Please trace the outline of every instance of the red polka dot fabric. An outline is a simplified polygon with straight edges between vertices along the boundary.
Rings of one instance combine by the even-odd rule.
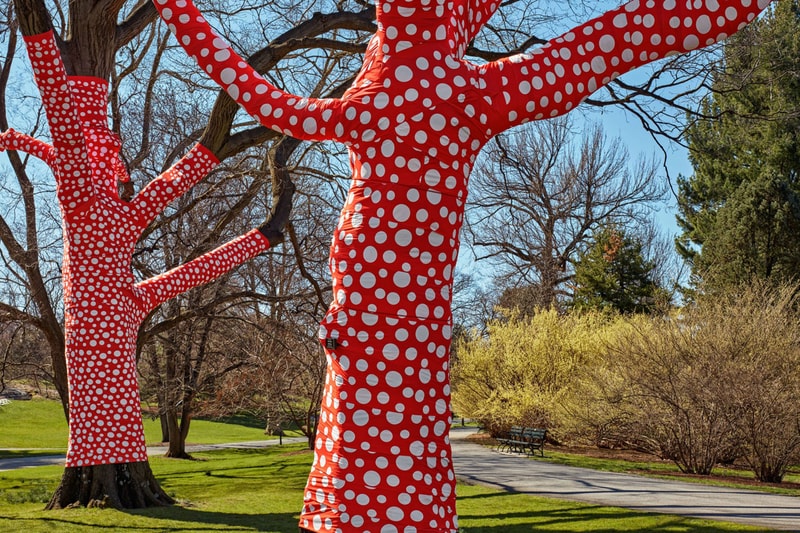
[[[18,132],[13,129],[9,129],[0,133],[0,151],[7,150],[11,150],[20,151],[34,156],[40,159],[52,168],[54,163],[55,152],[52,146],[40,140],[31,137],[25,134]]]
[[[127,203],[118,197],[118,182],[130,179],[119,157],[121,142],[107,126],[107,81],[90,77],[67,77],[52,32],[25,38],[36,81],[42,96],[53,141],[53,146],[11,130],[0,135],[0,148],[25,151],[45,160],[55,172],[57,195],[64,221],[64,255],[63,268],[66,352],[69,388],[69,443],[66,461],[67,467],[146,461],[146,453],[137,380],[135,352],[138,329],[145,316],[158,305],[184,291],[211,280],[267,249],[270,242],[256,229],[191,262],[153,278],[137,283],[130,267],[135,245],[142,232],[169,203],[192,187],[218,164],[216,157],[200,144],[193,147],[189,153]]]
[[[353,180],[332,241],[330,260],[334,299],[319,331],[329,364],[313,465],[306,489],[300,527],[319,532],[385,533],[457,532],[453,472],[448,437],[450,417],[448,358],[451,338],[451,290],[470,171],[480,149],[491,136],[515,125],[568,112],[599,87],[632,68],[668,55],[683,52],[724,39],[755,17],[769,3],[765,0],[688,0],[632,1],[555,39],[535,51],[484,64],[475,64],[463,58],[467,45],[498,7],[498,0],[382,0],[377,2],[378,30],[369,43],[362,68],[351,88],[339,99],[302,98],[273,87],[243,61],[188,0],[155,0],[156,7],[180,43],[207,73],[263,125],[304,140],[336,140],[349,145]]]

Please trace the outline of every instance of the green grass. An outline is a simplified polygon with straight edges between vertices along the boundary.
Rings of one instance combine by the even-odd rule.
[[[765,531],[765,529],[733,524],[666,515],[645,513],[612,507],[599,506],[504,492],[477,486],[468,486],[460,484],[457,490],[460,533],[491,533],[564,532],[586,532],[607,533],[624,531],[681,532]]]
[[[753,484],[754,475],[751,471],[716,467],[712,473],[719,475],[742,479],[741,484],[729,479],[725,480],[709,478],[679,476],[680,471],[674,463],[662,461],[647,462],[605,458],[592,457],[575,453],[565,453],[546,448],[545,457],[536,456],[534,460],[542,460],[553,463],[604,471],[626,473],[642,474],[652,477],[663,478],[723,487],[747,489],[794,496],[800,496],[800,490],[793,488],[787,488],[769,484]],[[788,483],[800,483],[800,475],[793,472],[785,476],[784,481]]]
[[[14,401],[0,407],[0,420],[4,429],[0,433],[0,448],[46,449],[50,453],[58,452],[62,453],[66,451],[67,441],[67,424],[60,402],[51,400],[34,399],[29,401]]]
[[[0,419],[3,424],[3,430],[0,434],[0,457],[14,457],[66,453],[67,441],[67,426],[61,405],[58,401],[37,399],[29,401],[15,401],[0,407]],[[191,423],[187,444],[208,444],[262,440],[276,438],[266,435],[257,421],[247,417],[234,417],[221,421],[195,419]],[[160,442],[161,438],[160,420],[144,415],[145,438],[148,444]],[[299,432],[287,432],[287,436],[300,435]]]
[[[634,461],[619,459],[603,458],[593,457],[576,453],[568,453],[557,451],[551,447],[546,447],[545,452],[545,457],[536,456],[536,460],[542,460],[553,463],[611,472],[628,473],[638,471],[654,471],[666,473],[675,472],[679,472],[677,466],[670,462],[658,461]]]
[[[62,532],[167,532],[256,531],[282,533],[296,532],[304,485],[312,457],[301,445],[256,450],[227,450],[198,454],[200,460],[188,461],[153,458],[150,464],[163,487],[181,502],[173,507],[122,512],[113,510],[79,509],[42,512],[43,504],[57,484],[62,471],[60,467],[40,467],[0,473],[0,531],[23,531],[27,533]],[[623,531],[689,532],[765,531],[738,525],[632,511],[508,493],[477,486],[458,485],[461,533],[585,532],[607,533]]]
[[[234,419],[230,421],[220,421],[196,419],[191,421],[187,444],[208,444],[262,440],[274,438],[265,434],[263,427],[256,427],[239,423]],[[161,428],[159,419],[145,416],[144,420],[145,438],[148,443],[156,443],[161,441]]]

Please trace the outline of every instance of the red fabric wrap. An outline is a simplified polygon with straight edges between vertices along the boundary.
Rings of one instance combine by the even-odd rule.
[[[129,179],[119,156],[121,143],[108,126],[107,111],[108,83],[93,77],[67,77],[52,32],[25,38],[37,85],[42,96],[53,141],[53,147],[10,130],[0,136],[1,148],[26,150],[46,160],[54,171],[58,198],[64,220],[64,254],[63,267],[66,355],[69,390],[69,443],[66,461],[68,467],[145,461],[146,455],[135,361],[137,331],[146,314],[165,300],[216,277],[269,248],[269,242],[256,229],[180,267],[136,285],[130,265],[134,247],[144,229],[168,203],[187,191],[215,167],[219,160],[203,146],[197,145],[182,159],[148,185],[130,203],[120,200],[116,183]]]
[[[517,124],[568,112],[601,86],[630,69],[672,53],[679,53],[723,39],[754,18],[769,2],[765,0],[712,1],[636,0],[578,27],[533,52],[479,65],[463,58],[467,45],[500,4],[495,0],[378,0],[378,31],[369,43],[361,72],[341,100],[304,99],[275,88],[252,70],[212,29],[189,0],[158,0],[154,2],[180,43],[202,68],[263,125],[302,139],[343,141],[350,147],[353,182],[332,241],[331,255],[334,301],[319,330],[330,361],[313,468],[307,487],[300,525],[307,530],[355,533],[453,532],[457,530],[453,475],[447,435],[449,412],[448,355],[450,344],[450,292],[469,173],[481,146],[495,134]]]

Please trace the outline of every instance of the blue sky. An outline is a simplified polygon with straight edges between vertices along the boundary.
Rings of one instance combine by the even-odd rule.
[[[647,132],[643,128],[636,118],[631,116],[621,109],[614,108],[605,110],[602,115],[594,114],[592,118],[600,121],[609,137],[620,137],[628,149],[632,157],[641,156],[647,157],[654,155],[660,163],[664,160],[672,187],[668,197],[660,211],[655,214],[656,219],[661,227],[672,236],[680,232],[675,219],[677,211],[677,206],[673,191],[677,191],[676,186],[676,180],[679,175],[687,176],[692,174],[692,168],[688,158],[688,153],[685,148],[665,140],[663,145],[667,152],[665,161],[661,149]],[[667,172],[663,172],[665,179]]]

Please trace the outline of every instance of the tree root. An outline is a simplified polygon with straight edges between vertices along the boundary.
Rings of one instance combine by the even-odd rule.
[[[169,449],[164,455],[164,457],[178,459],[191,460],[195,460],[191,455],[184,451],[175,452]]]
[[[71,467],[66,468],[60,484],[45,509],[49,510],[79,507],[126,509],[166,506],[174,503],[173,499],[163,491],[154,476],[148,462],[142,462]]]

